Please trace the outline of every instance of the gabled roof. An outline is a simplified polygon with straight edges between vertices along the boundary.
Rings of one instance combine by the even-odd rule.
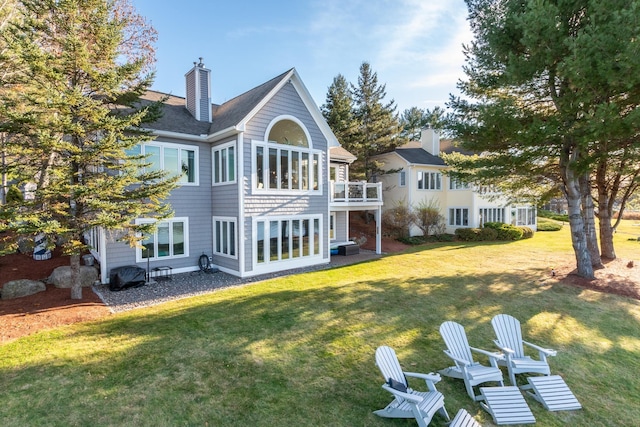
[[[357,158],[357,157],[342,147],[340,146],[334,146],[329,148],[329,151],[331,160],[342,161],[349,163],[353,163]]]
[[[189,135],[200,136],[204,134],[208,134],[211,123],[198,121],[191,114],[185,107],[185,98],[150,90],[141,96],[142,105],[147,105],[153,102],[159,101],[166,97],[166,99],[163,103],[162,115],[157,121],[150,123],[145,123],[143,127],[154,130],[180,133]]]
[[[394,152],[406,161],[411,164],[421,165],[425,165],[446,166],[446,163],[439,157],[431,154],[422,148],[397,148]]]
[[[289,82],[294,86],[304,104],[327,140],[329,147],[339,146],[338,141],[294,68],[291,69],[256,87],[220,105],[212,104],[212,123],[197,120],[187,111],[184,98],[153,91],[149,91],[142,96],[143,104],[159,100],[167,96],[162,118],[153,123],[144,126],[153,130],[167,132],[179,137],[179,134],[213,138],[230,133],[234,133],[242,131],[247,122],[276,94],[279,89]]]
[[[246,120],[252,111],[283,81],[284,77],[293,72],[293,68],[278,76],[236,97],[220,105],[213,105],[213,119],[209,130],[209,134],[213,134],[237,125]]]

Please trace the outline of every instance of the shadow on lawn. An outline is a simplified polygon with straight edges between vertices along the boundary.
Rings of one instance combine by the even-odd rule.
[[[374,279],[341,284],[340,280],[350,274],[349,266],[288,277],[202,296],[197,301],[179,302],[139,312],[131,312],[97,323],[80,326],[76,332],[62,339],[58,349],[50,349],[51,358],[12,370],[0,383],[7,393],[20,392],[21,382],[15,378],[25,375],[41,378],[64,377],[67,403],[79,396],[100,402],[106,388],[115,394],[143,389],[154,399],[169,399],[162,387],[178,391],[164,407],[154,408],[168,414],[202,410],[202,418],[215,423],[216,417],[235,413],[237,425],[251,422],[251,409],[258,405],[273,405],[297,398],[296,411],[303,415],[319,404],[331,405],[332,411],[315,411],[314,423],[349,425],[366,420],[368,425],[388,425],[370,414],[388,403],[389,396],[378,388],[382,381],[372,358],[376,347],[386,344],[395,348],[407,371],[430,372],[450,365],[437,327],[445,320],[456,320],[465,326],[471,345],[491,350],[493,335],[489,320],[497,313],[508,313],[518,318],[523,325],[536,324],[536,317],[545,312],[555,323],[536,330],[525,327],[525,335],[532,341],[560,350],[557,360],[550,361],[554,373],[577,369],[567,381],[581,400],[591,392],[583,379],[605,375],[605,367],[585,363],[592,373],[575,367],[571,359],[591,354],[594,359],[609,361],[626,352],[628,361],[634,354],[617,345],[594,355],[590,344],[577,335],[575,340],[558,341],[556,331],[574,323],[615,343],[636,334],[639,321],[623,309],[624,304],[603,294],[596,314],[592,302],[580,301],[581,290],[542,280],[538,271],[474,275],[411,277],[398,283],[392,279]],[[437,387],[445,393],[450,413],[463,406],[485,420],[487,416],[469,401],[461,383],[447,380]],[[100,343],[84,353],[80,364],[62,348],[66,342]],[[572,417],[573,424],[588,423],[592,414],[551,414],[532,405],[536,417]],[[139,411],[144,414],[144,401],[123,404],[122,416]],[[30,398],[44,409],[52,400],[32,388],[37,395]],[[632,377],[636,373],[628,366],[619,366],[617,375]],[[614,329],[606,318],[616,315],[619,326]],[[116,406],[128,397],[114,397]],[[391,257],[387,257],[389,269],[395,265]]]

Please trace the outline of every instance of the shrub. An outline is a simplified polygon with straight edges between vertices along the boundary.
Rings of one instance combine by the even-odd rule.
[[[551,219],[558,221],[568,222],[569,221],[568,216],[568,214],[562,214],[553,212],[548,210],[543,210],[541,209],[537,211],[537,215],[540,217]]]
[[[537,225],[537,231],[558,231],[562,229],[563,225],[560,223],[542,218],[538,218]]]
[[[498,234],[496,230],[492,228],[487,228],[485,227],[481,229],[480,230],[479,237],[480,235],[480,240],[487,241],[493,241],[497,240]]]
[[[534,234],[534,231],[529,227],[523,226],[517,227],[519,229],[523,232],[522,237],[522,239],[525,239],[532,238]]]
[[[7,189],[6,200],[7,204],[12,203],[21,203],[24,199],[23,195],[19,188],[17,186],[13,185]]]
[[[415,222],[415,216],[406,202],[399,202],[395,207],[384,212],[382,216],[382,225],[387,233],[392,236],[398,238],[402,238],[409,237],[411,225]]]
[[[427,202],[423,200],[413,209],[415,225],[421,230],[424,236],[436,235],[443,233],[445,228],[444,217],[440,214],[440,210],[437,202],[433,200]]]
[[[484,224],[485,228],[493,229],[497,231],[497,240],[504,241],[512,241],[519,240],[523,237],[523,232],[520,228],[513,225],[509,224],[494,222],[488,222]]]
[[[459,228],[455,230],[455,234],[459,240],[466,241],[480,241],[479,235],[480,237],[480,230],[476,228]]]

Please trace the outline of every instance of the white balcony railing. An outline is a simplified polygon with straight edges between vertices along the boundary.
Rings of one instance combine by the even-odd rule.
[[[382,204],[382,183],[368,183],[364,181],[358,182],[337,182],[331,181],[330,184],[331,189],[330,198],[330,203],[342,204],[340,203]]]

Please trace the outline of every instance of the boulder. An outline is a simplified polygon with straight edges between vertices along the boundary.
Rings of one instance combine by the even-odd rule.
[[[16,280],[5,283],[0,291],[0,298],[4,300],[18,298],[34,294],[39,292],[46,291],[46,284],[40,281],[24,279]]]
[[[61,266],[54,269],[47,282],[52,284],[58,288],[71,288],[71,266]],[[98,272],[96,268],[92,266],[80,266],[80,278],[82,287],[91,287],[98,279]]]

